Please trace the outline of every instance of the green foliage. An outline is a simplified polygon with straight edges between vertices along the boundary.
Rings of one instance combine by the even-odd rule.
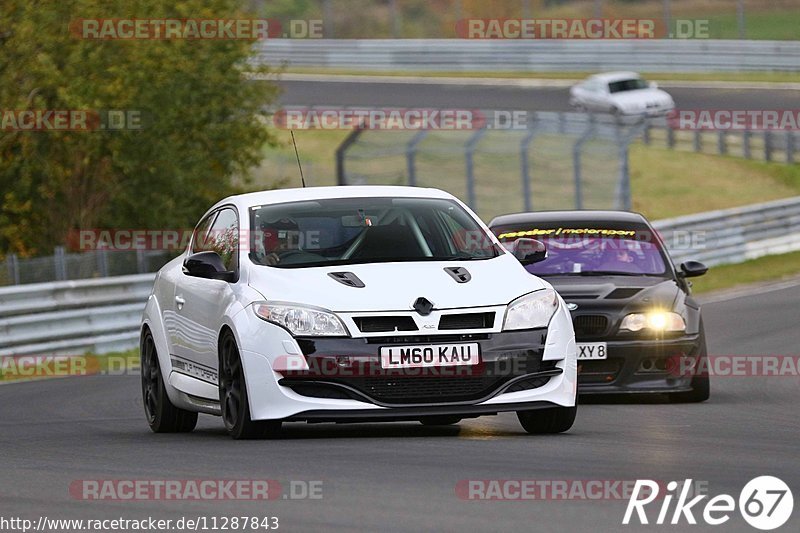
[[[49,252],[54,245],[63,244],[70,229],[108,227],[143,228],[179,228],[191,226],[211,203],[237,190],[233,183],[246,184],[249,171],[261,161],[263,147],[274,142],[263,124],[265,106],[278,94],[271,83],[246,81],[243,70],[257,71],[245,62],[251,53],[252,40],[84,40],[69,32],[70,23],[81,18],[250,18],[238,11],[241,2],[234,0],[185,0],[174,2],[155,0],[4,0],[0,23],[0,110],[126,110],[141,114],[141,128],[112,131],[0,131],[0,254],[14,252],[24,255]]]

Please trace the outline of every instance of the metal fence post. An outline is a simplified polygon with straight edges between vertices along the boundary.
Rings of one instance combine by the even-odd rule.
[[[770,131],[766,130],[764,133],[764,155],[765,161],[772,162],[772,153],[773,149],[772,142],[772,136]]]
[[[532,211],[531,188],[531,181],[529,169],[529,149],[535,133],[535,125],[529,129],[529,130],[520,142],[521,177],[522,183],[523,205],[524,211]]]
[[[20,276],[18,260],[18,256],[12,253],[8,255],[6,261],[7,263],[9,280],[15,285],[20,285]]]
[[[575,209],[583,209],[582,175],[581,172],[581,151],[584,143],[593,135],[595,128],[594,116],[590,114],[589,124],[586,130],[575,142],[573,149],[573,165],[575,196]]]
[[[702,146],[701,131],[699,130],[695,130],[694,134],[693,143],[693,148],[695,152],[699,152],[702,150]]]
[[[727,151],[726,132],[721,129],[718,132],[718,150],[719,154],[723,155],[727,155]]]
[[[98,273],[100,277],[108,277],[108,265],[107,250],[104,248],[100,248],[95,251]]]
[[[54,255],[53,259],[54,261],[55,279],[58,281],[62,281],[67,279],[66,265],[65,256],[65,248],[62,246],[58,246],[54,248]]]
[[[336,161],[337,183],[339,185],[347,185],[347,181],[345,167],[345,159],[347,150],[356,142],[364,129],[360,126],[353,130],[337,148],[336,151]]]
[[[137,248],[136,251],[137,268],[137,272],[142,273],[147,273],[147,261],[145,252],[142,248]]]
[[[476,205],[474,165],[474,154],[477,144],[487,131],[485,126],[475,132],[466,143],[465,157],[466,169],[466,174],[467,204],[472,210],[477,210]]]
[[[790,164],[794,163],[794,131],[788,130],[784,132],[786,139],[786,162]]]
[[[408,176],[408,185],[413,186],[417,185],[416,173],[415,158],[418,144],[427,136],[429,130],[419,130],[406,145],[406,160]]]
[[[751,141],[752,133],[750,130],[746,130],[743,134],[743,150],[744,154],[743,154],[746,159],[752,159],[751,146]]]
[[[650,122],[646,120],[645,123],[643,134],[643,140],[644,144],[649,145],[651,144],[651,126]]]
[[[667,127],[667,142],[668,148],[673,149],[675,148],[675,135],[674,130],[670,124],[668,122]]]

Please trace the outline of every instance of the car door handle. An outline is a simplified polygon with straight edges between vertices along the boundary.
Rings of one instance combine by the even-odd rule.
[[[175,296],[175,301],[177,305],[179,310],[182,308],[185,303],[185,299],[182,296],[178,295],[179,296]]]

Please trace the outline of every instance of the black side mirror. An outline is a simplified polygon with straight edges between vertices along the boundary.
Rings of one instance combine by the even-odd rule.
[[[702,276],[708,271],[708,267],[704,264],[700,262],[691,260],[685,262],[680,265],[681,275],[686,278]]]
[[[229,282],[235,281],[236,276],[235,272],[226,270],[225,269],[222,259],[217,252],[211,251],[204,251],[192,255],[187,258],[184,263],[184,271],[187,275],[204,278],[221,280]]]
[[[547,251],[545,245],[540,241],[528,238],[519,238],[512,243],[509,251],[524,265],[530,265],[542,261],[547,258]]]

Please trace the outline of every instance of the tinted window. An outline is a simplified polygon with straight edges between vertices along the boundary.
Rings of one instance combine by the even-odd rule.
[[[250,213],[252,234],[250,258],[257,264],[281,267],[297,267],[397,261],[451,260],[489,259],[501,253],[477,222],[456,202],[445,199],[405,198],[343,198],[291,203],[252,208]]]
[[[521,237],[533,238],[542,241],[547,248],[548,256],[544,261],[525,267],[530,272],[537,275],[595,275],[608,274],[631,275],[653,275],[662,276],[667,274],[666,261],[660,242],[647,227],[563,227],[550,225],[539,227],[533,224],[522,227],[492,228],[502,243],[506,245]]]
[[[609,89],[610,93],[614,93],[627,91],[644,89],[648,88],[647,82],[642,79],[638,78],[623,80],[609,83]]]

